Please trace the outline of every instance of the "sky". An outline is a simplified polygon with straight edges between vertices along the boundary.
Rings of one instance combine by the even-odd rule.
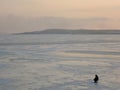
[[[26,29],[25,28],[21,30],[20,29],[18,30],[16,26],[15,28],[12,26],[11,25],[12,28],[5,28],[5,26],[11,27],[10,26],[10,24],[8,23],[4,23],[8,21],[9,22],[9,20],[11,17],[17,20],[15,21],[20,24],[20,18],[22,19],[29,19],[32,21],[31,19],[35,19],[33,20],[35,25],[36,22],[34,20],[36,19],[34,18],[56,17],[60,18],[75,19],[89,19],[90,21],[87,22],[91,22],[91,20],[90,18],[105,18],[110,19],[108,23],[107,21],[107,26],[105,27],[104,25],[104,28],[113,28],[117,29],[120,28],[120,0],[0,0],[0,20],[2,17],[2,21],[0,21],[0,32],[18,32],[29,31],[29,29],[24,30]],[[49,28],[49,27],[45,25],[42,28]],[[111,27],[108,27],[109,24],[114,26]],[[25,23],[25,21],[24,20],[21,22]],[[22,25],[16,25],[20,27]],[[94,26],[90,26],[87,28],[92,27]],[[80,27],[75,27],[78,28],[82,28]],[[34,27],[30,27],[33,28],[34,30]],[[13,28],[15,29],[13,31]],[[40,28],[38,28],[38,29],[42,29]],[[104,24],[104,19],[103,22]],[[59,23],[60,25],[60,20]],[[100,22],[102,23],[101,20]],[[101,27],[96,27],[99,28]]]

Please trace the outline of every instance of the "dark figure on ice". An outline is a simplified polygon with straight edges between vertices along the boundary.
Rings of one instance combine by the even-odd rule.
[[[96,83],[97,83],[99,79],[98,75],[96,73],[94,80],[93,78],[95,84]]]

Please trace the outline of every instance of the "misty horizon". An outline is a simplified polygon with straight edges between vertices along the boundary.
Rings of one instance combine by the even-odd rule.
[[[14,33],[27,32],[43,30],[48,29],[104,29],[102,30],[107,29],[120,29],[119,26],[120,26],[119,23],[120,25],[120,20],[118,20],[107,18],[100,17],[92,18],[72,18],[56,17],[40,17],[32,18],[32,17],[30,18],[17,16],[11,15],[7,15],[9,16],[1,16],[0,19],[1,19],[0,24],[0,31],[1,29],[0,33]],[[114,25],[113,23],[118,23]]]

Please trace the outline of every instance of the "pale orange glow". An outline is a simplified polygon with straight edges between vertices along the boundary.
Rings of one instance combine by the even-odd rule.
[[[76,29],[85,28],[90,29],[88,28],[99,29],[120,29],[120,0],[0,0],[0,19],[2,19],[0,22],[0,30],[3,32],[18,32],[31,31],[43,29],[56,28]],[[55,17],[55,23],[51,23],[51,21],[49,21],[49,18],[45,19],[44,20],[43,19],[45,17]],[[40,20],[36,22],[36,18],[43,18]],[[82,23],[80,19],[85,19],[85,21],[82,20]],[[40,22],[43,20],[44,23]],[[59,17],[63,19],[62,20],[60,19],[59,18]],[[12,17],[13,19],[10,18]],[[98,20],[95,19],[97,18]],[[67,22],[66,20],[67,18]],[[87,22],[86,20],[87,18]]]
[[[119,9],[120,11],[120,1],[118,0],[86,0],[11,0],[2,0],[0,4],[0,13],[3,14],[13,14],[25,16],[34,16],[32,17],[47,16],[64,17],[77,17],[81,18],[86,17],[107,17],[116,18],[116,15],[118,18],[120,14]]]

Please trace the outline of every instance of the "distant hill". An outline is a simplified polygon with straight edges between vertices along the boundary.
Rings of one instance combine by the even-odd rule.
[[[16,34],[120,34],[120,30],[90,30],[84,29],[76,30],[72,30],[68,29],[70,30],[64,29],[46,29],[48,30],[38,31],[29,32],[19,33]]]

